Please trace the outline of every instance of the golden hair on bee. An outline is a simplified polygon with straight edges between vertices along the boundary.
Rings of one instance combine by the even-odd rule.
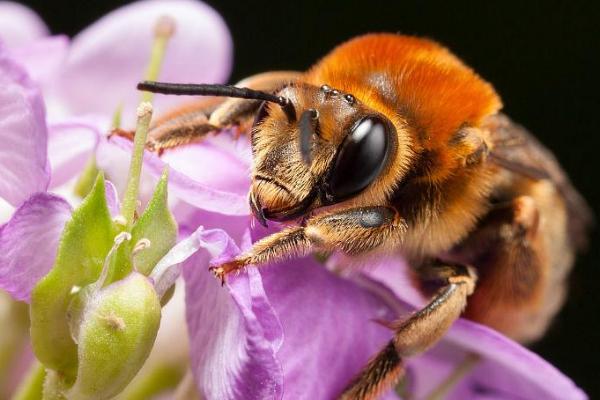
[[[527,343],[541,338],[565,299],[567,272],[571,269],[576,252],[584,246],[592,214],[551,153],[527,131],[500,112],[502,104],[493,87],[447,49],[428,39],[392,34],[368,34],[351,40],[335,48],[306,72],[283,71],[262,73],[246,79],[237,85],[177,84],[142,82],[139,89],[169,94],[218,96],[170,113],[153,126],[147,148],[158,152],[203,139],[209,133],[233,127],[250,136],[253,158],[249,203],[252,214],[264,226],[270,221],[286,221],[283,229],[255,243],[246,253],[211,269],[220,280],[250,264],[258,266],[316,251],[341,252],[353,258],[382,252],[407,258],[415,286],[432,299],[421,311],[390,324],[394,336],[340,395],[345,399],[373,399],[400,379],[404,372],[403,360],[434,345],[460,315],[495,328],[515,340]]]

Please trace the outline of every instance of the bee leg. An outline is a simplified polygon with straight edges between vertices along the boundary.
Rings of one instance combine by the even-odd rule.
[[[520,342],[528,343],[539,338],[546,330],[565,298],[566,292],[565,280],[568,269],[564,264],[571,262],[573,256],[564,244],[567,239],[565,232],[552,226],[554,222],[560,220],[560,211],[544,208],[544,203],[529,195],[522,195],[506,203],[498,205],[483,219],[478,228],[455,250],[458,256],[477,266],[480,277],[477,290],[472,297],[465,312],[466,317],[489,326]],[[537,183],[538,188],[545,183]]]
[[[455,320],[459,317],[466,305],[466,299],[475,290],[476,274],[473,268],[458,264],[441,263],[440,261],[422,267],[419,271],[422,280],[432,283],[440,282],[444,285],[434,296],[428,305],[408,318],[392,322],[388,326],[394,330],[394,337],[367,365],[356,377],[342,394],[340,399],[351,400],[374,399],[399,381],[404,372],[403,359],[423,352],[436,343],[445,333]]]
[[[297,256],[303,256],[314,250],[340,250],[349,255],[365,253],[387,244],[397,245],[401,241],[406,228],[405,222],[399,217],[393,208],[381,206],[351,208],[315,216],[308,219],[303,227],[290,227],[256,242],[250,250],[233,260],[211,268],[212,272],[219,278],[223,280],[226,274],[236,271],[249,264],[263,264]]]
[[[486,137],[483,131],[474,127],[463,127],[454,134],[449,143],[453,150],[460,158],[464,167],[468,167],[479,164],[485,160],[489,154],[489,148]]]
[[[226,129],[234,129],[238,132],[248,132],[260,105],[262,101],[233,98],[227,99],[217,98],[207,98],[187,105],[173,111],[161,117],[152,125],[148,134],[147,149],[161,153],[167,149],[172,148],[202,140],[206,135],[212,132],[217,133]],[[298,77],[300,73],[289,71],[275,71],[255,75],[238,82],[236,86],[266,91],[273,91]],[[114,133],[122,136],[133,136],[118,131]]]

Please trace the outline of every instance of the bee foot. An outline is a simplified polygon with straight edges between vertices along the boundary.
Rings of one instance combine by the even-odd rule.
[[[233,261],[224,263],[220,265],[210,267],[208,271],[212,272],[215,277],[221,281],[222,287],[225,283],[225,279],[226,275],[232,272],[239,272],[239,271],[243,264],[239,261],[235,260]]]
[[[212,272],[215,277],[221,281],[221,286],[223,286],[225,282],[225,269],[220,266],[218,267],[211,267],[210,266],[209,271]]]

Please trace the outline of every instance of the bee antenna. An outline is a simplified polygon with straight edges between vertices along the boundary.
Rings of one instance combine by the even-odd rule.
[[[191,84],[171,83],[151,81],[143,81],[137,84],[137,89],[154,93],[177,95],[196,95],[209,96],[228,97],[266,101],[279,104],[290,122],[296,121],[296,114],[295,109],[291,101],[287,97],[273,95],[273,94],[253,89],[236,87],[231,85],[217,84]]]
[[[309,166],[312,162],[312,146],[318,123],[318,111],[314,109],[306,109],[301,115],[299,120],[300,140],[300,151],[304,162]]]

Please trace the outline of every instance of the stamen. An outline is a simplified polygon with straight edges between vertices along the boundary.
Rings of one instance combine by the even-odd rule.
[[[105,258],[100,276],[98,280],[90,286],[94,289],[91,290],[97,290],[103,287],[104,283],[107,279],[110,266],[113,256],[123,242],[131,240],[131,234],[125,231],[116,235],[114,239],[114,243]]]
[[[142,238],[136,243],[132,252],[132,256],[134,256],[141,251],[150,247],[151,246],[151,242],[150,240],[146,238]]]
[[[162,16],[156,21],[154,32],[154,40],[151,51],[150,61],[144,76],[146,80],[155,80],[158,78],[165,54],[167,46],[169,40],[175,32],[176,22],[171,16]],[[153,98],[153,94],[149,92],[142,92],[141,102],[150,102]]]
[[[446,398],[452,388],[472,370],[481,359],[479,355],[470,352],[465,358],[450,374],[447,378],[440,383],[429,395],[425,397],[425,400],[441,400]]]
[[[127,225],[127,221],[125,217],[122,215],[116,215],[113,220],[115,224],[125,227]]]

